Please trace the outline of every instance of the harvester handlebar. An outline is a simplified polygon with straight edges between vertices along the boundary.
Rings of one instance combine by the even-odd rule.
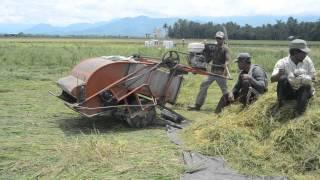
[[[187,66],[180,64],[177,67],[177,69],[187,72],[190,72],[194,74],[206,75],[211,76],[221,77],[222,78],[232,80],[232,78],[229,73],[228,74],[228,76],[225,76],[218,74],[210,72],[197,68],[195,68]],[[230,71],[226,71],[228,72]]]
[[[223,78],[232,80],[232,79],[229,72],[228,67],[225,67],[227,71],[227,76],[225,76],[218,74],[206,71],[202,69],[188,66],[180,64],[180,58],[179,54],[181,54],[190,55],[187,53],[176,51],[167,51],[162,57],[160,62],[170,69],[177,69],[184,72],[190,72],[195,74],[206,75],[215,76]],[[213,66],[217,67],[221,67],[224,65],[218,65],[210,64]]]

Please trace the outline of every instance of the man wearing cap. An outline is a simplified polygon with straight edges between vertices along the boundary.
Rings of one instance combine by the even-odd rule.
[[[285,100],[293,99],[297,100],[296,111],[297,114],[300,115],[304,113],[309,100],[313,96],[314,90],[312,87],[312,80],[315,80],[316,73],[315,68],[311,59],[307,55],[310,50],[307,46],[306,40],[298,39],[293,39],[289,44],[289,56],[285,57],[281,59],[276,63],[273,71],[271,77],[271,82],[278,82],[277,87],[277,94],[278,104],[280,108],[283,104]]]
[[[194,110],[198,111],[204,103],[207,95],[207,91],[209,87],[213,82],[214,81],[216,81],[219,86],[222,93],[223,94],[224,94],[228,93],[227,84],[227,80],[223,76],[225,75],[227,66],[230,58],[230,53],[228,48],[224,43],[224,33],[220,31],[218,31],[215,36],[216,42],[217,40],[217,45],[216,45],[211,58],[207,60],[209,64],[212,60],[211,71],[213,74],[217,74],[219,76],[207,76],[207,79],[206,79],[201,83],[199,92],[198,93],[196,100],[195,105],[191,106],[188,107],[188,110]]]
[[[228,105],[237,100],[238,101],[245,105],[252,102],[252,101],[256,100],[259,95],[264,93],[267,91],[268,79],[266,73],[262,68],[257,65],[251,63],[251,57],[249,53],[240,53],[237,57],[236,61],[238,65],[240,71],[238,79],[232,91],[222,96],[216,108],[215,113],[220,113],[224,107]]]

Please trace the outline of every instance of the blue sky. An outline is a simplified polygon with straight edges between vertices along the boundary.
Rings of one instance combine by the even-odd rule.
[[[115,18],[132,17],[143,15],[153,17],[181,17],[204,16],[244,16],[263,15],[278,16],[280,15],[289,16],[311,15],[320,17],[320,0],[111,0],[24,0],[1,0],[0,7],[0,23],[23,23],[32,24],[45,23],[53,25],[62,26],[74,23],[80,23],[82,22],[91,23],[111,20]]]

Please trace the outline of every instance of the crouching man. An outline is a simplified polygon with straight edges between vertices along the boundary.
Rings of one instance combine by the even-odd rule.
[[[232,91],[222,96],[216,108],[215,113],[220,113],[224,107],[230,104],[235,101],[238,101],[245,105],[246,105],[256,100],[259,95],[265,93],[267,90],[268,81],[267,76],[265,72],[262,68],[257,65],[251,63],[251,57],[249,53],[240,53],[237,58],[235,62],[239,63],[238,64],[238,68],[240,69],[240,73],[237,81]]]
[[[279,60],[275,65],[271,78],[271,82],[278,82],[277,87],[277,94],[278,104],[280,108],[283,104],[284,100],[295,99],[297,102],[296,108],[296,112],[299,116],[304,113],[309,100],[313,96],[314,90],[312,87],[312,80],[316,80],[315,79],[316,72],[312,60],[306,55],[310,50],[307,46],[306,40],[299,39],[295,39],[289,43],[289,56]]]

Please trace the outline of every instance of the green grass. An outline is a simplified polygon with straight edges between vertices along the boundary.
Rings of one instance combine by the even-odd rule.
[[[111,179],[117,177],[125,179],[136,178],[169,178],[178,177],[182,170],[179,153],[176,147],[168,141],[164,129],[155,127],[139,130],[134,130],[129,128],[124,124],[110,118],[88,119],[79,117],[79,115],[64,107],[62,103],[48,95],[47,91],[54,88],[54,83],[49,81],[17,79],[18,80],[11,80],[9,84],[2,80],[0,88],[4,90],[1,94],[1,133],[0,162],[1,178],[6,179],[45,178],[51,177],[60,178],[83,178],[102,177]]]
[[[320,135],[319,126],[320,122],[319,105],[320,100],[318,96],[320,89],[319,82],[315,84],[317,93],[310,103],[306,113],[302,116],[297,118],[293,117],[294,113],[293,111],[295,102],[291,102],[279,110],[274,113],[271,112],[276,104],[276,91],[275,84],[270,84],[269,91],[256,102],[248,108],[243,109],[242,104],[236,104],[226,108],[223,113],[217,116],[213,112],[221,94],[217,88],[217,85],[213,85],[208,94],[207,102],[204,106],[203,111],[197,112],[187,112],[184,105],[195,100],[195,95],[194,87],[199,87],[200,78],[195,82],[191,78],[185,83],[180,96],[189,99],[180,98],[178,103],[182,104],[182,108],[176,107],[181,113],[187,117],[192,117],[194,123],[181,134],[187,149],[195,150],[208,155],[217,156],[221,156],[226,160],[228,165],[242,173],[254,175],[280,175],[287,176],[291,179],[320,179]],[[286,55],[287,48],[257,47],[239,47],[232,49],[233,53],[238,52],[249,52],[253,54],[254,62],[261,65],[270,73],[275,62],[282,57]],[[311,56],[317,68],[319,68],[319,60],[320,50],[314,47]],[[231,88],[234,82],[230,81],[228,86]],[[232,72],[235,72],[235,67],[233,66]]]
[[[92,119],[82,118],[76,113],[65,107],[62,102],[49,94],[48,90],[58,91],[54,81],[68,74],[72,67],[82,59],[94,56],[111,55],[115,54],[128,55],[145,50],[141,44],[137,46],[125,43],[119,44],[97,41],[46,41],[26,40],[18,41],[2,41],[0,49],[0,128],[0,179],[46,179],[50,178],[57,179],[162,179],[177,179],[183,171],[183,165],[179,149],[169,141],[164,128],[160,127],[151,127],[143,129],[133,129],[116,119],[108,118],[98,118]],[[161,53],[157,50],[150,50],[151,53]]]
[[[184,168],[179,149],[167,139],[164,128],[155,126],[142,129],[130,129],[127,125],[109,117],[89,119],[81,117],[76,113],[65,107],[62,102],[48,94],[48,90],[59,91],[55,84],[56,80],[67,75],[75,64],[86,58],[107,55],[122,55],[127,56],[138,53],[148,56],[158,57],[165,53],[164,49],[143,47],[143,39],[136,40],[94,39],[34,39],[30,38],[14,39],[0,39],[0,157],[0,179],[142,179],[178,179]],[[187,117],[198,123],[205,121],[214,121],[213,111],[221,93],[215,84],[210,87],[206,103],[201,112],[186,112],[186,106],[193,103],[203,76],[188,74],[185,78],[177,104],[173,108]],[[246,51],[252,54],[254,62],[263,65],[268,71],[272,70],[274,64],[278,59],[287,54],[287,48],[283,46],[277,46],[278,42],[241,42],[235,41],[231,46],[232,57],[235,58],[237,53]],[[320,56],[319,48],[314,48],[310,55],[318,68]],[[237,67],[232,63],[231,68],[232,73],[236,78]],[[176,50],[186,51],[186,46],[177,45]],[[267,44],[267,46],[256,46],[250,44]],[[228,81],[229,87],[233,85],[234,81]],[[237,162],[232,166],[238,169]],[[192,137],[197,135],[190,131]],[[264,171],[255,170],[257,174]],[[245,135],[246,130],[240,129]],[[181,63],[186,63],[184,57]]]

